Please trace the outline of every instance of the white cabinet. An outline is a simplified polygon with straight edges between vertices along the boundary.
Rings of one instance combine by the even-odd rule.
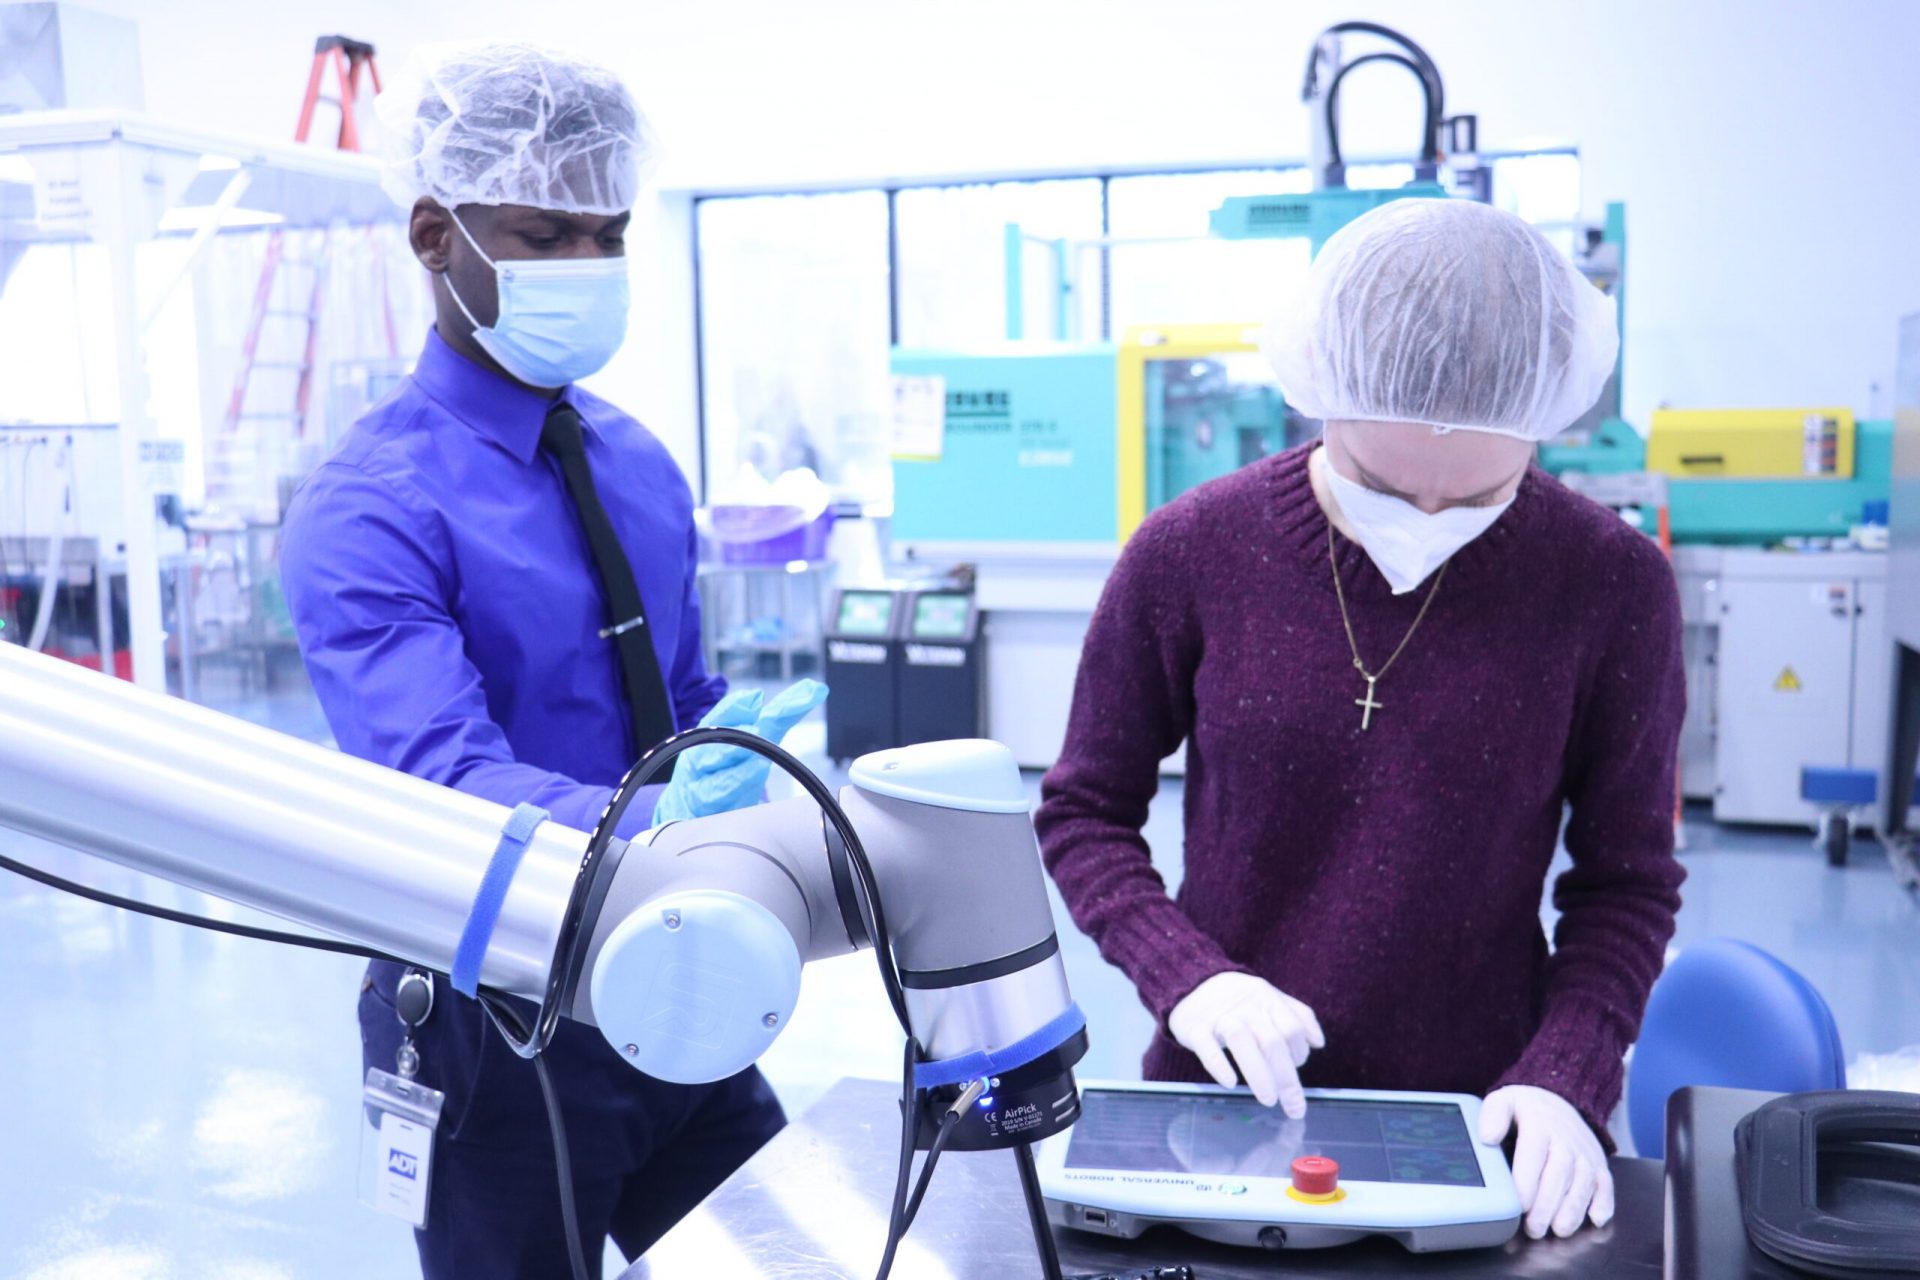
[[[1883,771],[1887,749],[1892,648],[1887,616],[1886,555],[1868,552],[1771,552],[1741,549],[1724,551],[1710,595],[1717,596],[1717,644],[1713,645],[1711,722],[1714,814],[1721,821],[1814,825],[1816,807],[1801,799],[1801,769],[1810,766]]]

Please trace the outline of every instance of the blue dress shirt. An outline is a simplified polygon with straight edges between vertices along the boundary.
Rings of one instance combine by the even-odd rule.
[[[280,556],[284,589],[308,671],[341,749],[355,755],[505,804],[532,802],[566,825],[590,831],[633,759],[616,643],[599,635],[609,613],[584,532],[556,462],[538,448],[549,399],[465,359],[431,332],[413,375],[353,426],[343,444],[299,489],[287,514]],[[579,413],[596,488],[633,568],[678,729],[692,726],[722,695],[726,683],[705,670],[695,578],[697,547],[689,485],[662,444],[635,420],[577,386],[561,393]],[[650,826],[657,786],[636,797],[618,834],[629,836]]]

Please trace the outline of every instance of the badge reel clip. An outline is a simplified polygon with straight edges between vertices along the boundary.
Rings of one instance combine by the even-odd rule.
[[[370,1067],[365,1081],[359,1193],[360,1202],[376,1211],[405,1220],[417,1228],[425,1227],[435,1138],[445,1100],[444,1093],[415,1082],[421,1060],[412,1035],[430,1016],[435,999],[432,976],[409,969],[396,986],[395,1012],[404,1029],[396,1063],[397,1074]]]

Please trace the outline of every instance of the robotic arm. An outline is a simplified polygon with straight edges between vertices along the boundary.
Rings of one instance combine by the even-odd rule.
[[[1077,1097],[1066,1071],[1086,1046],[1058,951],[1023,787],[1010,753],[989,742],[950,742],[878,753],[856,761],[840,802],[872,858],[911,1030],[932,1076],[951,1088],[985,1076],[1002,1080],[996,1109],[971,1119],[951,1141],[959,1150],[1032,1141],[1065,1127],[1077,1114]],[[658,828],[624,848],[586,953],[586,981],[571,1008],[651,1076],[680,1081],[710,1080],[736,1072],[763,1054],[792,1013],[802,963],[873,945],[871,918],[861,905],[845,852],[812,801],[802,798]],[[1034,1133],[1016,1123],[1042,1104],[1050,1111]],[[1051,1063],[1053,1069],[1021,1074],[1028,1064]]]
[[[509,809],[3,643],[0,643],[0,824],[448,973]],[[589,835],[550,821],[537,826],[508,887],[478,971],[481,986],[538,1000],[554,990],[565,1015],[593,1024],[639,1071],[679,1083],[718,1079],[747,1067],[770,1047],[792,1013],[804,962],[874,945],[872,921],[845,848],[812,800],[798,799],[661,827],[608,849],[582,902],[573,901]],[[1067,988],[1020,776],[1009,752],[990,742],[948,742],[879,753],[857,761],[839,802],[870,856],[918,1058],[923,1114],[934,1117],[975,1081],[988,1080],[998,1096],[992,1110],[970,1108],[949,1138],[954,1149],[1022,1148],[1070,1125],[1080,1110],[1070,1068],[1086,1050],[1085,1029]],[[552,973],[564,930],[580,936],[576,973]]]

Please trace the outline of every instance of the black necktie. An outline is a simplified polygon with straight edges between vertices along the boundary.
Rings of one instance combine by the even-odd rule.
[[[577,509],[608,604],[610,616],[600,635],[616,642],[631,717],[636,757],[675,732],[673,716],[646,620],[644,606],[629,563],[595,489],[585,453],[580,419],[574,407],[557,400],[545,419],[540,444],[559,461],[567,488]]]

